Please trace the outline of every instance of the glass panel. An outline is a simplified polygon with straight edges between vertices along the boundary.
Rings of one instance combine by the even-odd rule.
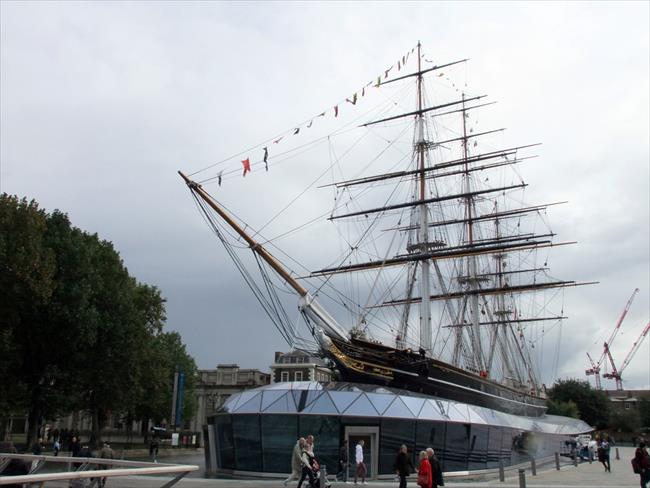
[[[234,454],[234,445],[232,423],[230,415],[217,415],[213,417],[214,421],[217,438],[217,444],[218,454],[217,461],[220,468],[229,469],[235,469]]]
[[[285,393],[282,397],[272,404],[265,409],[265,413],[295,413],[296,411],[295,406],[292,395],[289,393]]]
[[[435,454],[442,465],[445,455],[444,447],[445,439],[446,423],[442,422],[434,422],[418,420],[416,428],[416,442],[413,454],[414,458],[413,463],[418,462],[418,457],[420,452],[430,447],[433,449]]]
[[[237,411],[238,407],[245,404],[248,401],[256,395],[257,395],[261,392],[255,391],[242,391],[238,396],[239,398],[236,404],[233,405],[232,410],[233,411]]]
[[[376,410],[368,398],[364,394],[360,394],[357,400],[352,403],[344,412],[345,415],[353,415],[371,417],[377,416],[378,414]]]
[[[489,427],[488,445],[487,454],[487,469],[499,467],[499,462],[501,447],[503,428],[497,427]]]
[[[488,438],[489,429],[487,426],[477,425],[472,425],[471,430],[471,434],[469,448],[469,454],[468,458],[469,464],[468,469],[473,470],[486,469]]]
[[[341,412],[345,411],[350,404],[359,397],[360,393],[356,392],[350,392],[335,391],[331,392],[331,396],[338,410]]]
[[[304,413],[330,414],[339,414],[333,402],[327,393],[324,393],[307,407],[304,411]]]
[[[438,407],[433,405],[431,400],[427,400],[424,404],[419,414],[418,418],[422,419],[439,420],[443,420],[443,417],[440,412]]]
[[[299,418],[299,435],[306,438],[310,434],[314,436],[314,454],[319,463],[327,465],[327,472],[331,474],[337,472],[341,435],[339,417],[334,415],[330,416],[302,415]]]
[[[270,405],[276,401],[282,396],[286,394],[286,391],[282,390],[278,391],[279,390],[274,390],[270,391],[266,390],[268,391],[264,391],[261,406],[261,410],[264,410]]]
[[[413,413],[409,409],[400,398],[401,397],[396,397],[392,404],[386,410],[382,416],[388,417],[409,418],[414,417]]]
[[[291,458],[293,450],[298,438],[298,415],[263,415],[261,418],[261,425],[263,452],[263,468],[264,472],[277,473],[286,473],[291,472]]]
[[[395,398],[395,394],[386,394],[370,393],[366,393],[367,396],[373,404],[377,411],[381,415]]]
[[[469,420],[469,416],[466,405],[460,404],[449,403],[447,407],[447,414],[450,420],[458,422],[466,422]]]
[[[415,443],[415,421],[409,420],[382,419],[381,424],[379,450],[379,474],[393,474],[396,457],[402,444],[405,444],[412,454]]]
[[[263,394],[259,393],[255,396],[249,400],[245,403],[239,402],[237,408],[234,410],[238,413],[259,413],[261,404],[262,395]]]
[[[454,471],[467,470],[467,459],[470,428],[470,424],[452,423],[448,423],[447,426],[445,440],[445,454],[443,471]]]
[[[232,420],[235,449],[236,469],[250,471],[261,471],[262,467],[261,459],[262,454],[261,449],[260,422],[259,415],[233,415]]]
[[[423,406],[427,399],[412,397],[404,396],[400,396],[400,398],[407,406],[412,412],[414,417],[418,416]]]

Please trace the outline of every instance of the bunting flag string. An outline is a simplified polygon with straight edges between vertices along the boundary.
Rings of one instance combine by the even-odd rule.
[[[382,80],[388,79],[391,72],[397,66],[395,71],[399,71],[406,66],[411,54],[415,53],[416,48],[414,47],[404,55],[397,59],[395,63],[385,70],[373,80],[362,86],[360,90],[354,92],[351,96],[347,97],[342,101],[333,106],[333,114],[336,119],[339,115],[341,104],[345,105],[348,103],[355,106],[359,100],[359,91],[361,97],[365,97],[367,88],[373,87],[378,88],[382,85]],[[317,115],[312,117],[306,121],[272,140],[272,144],[278,144],[282,141],[289,135],[299,135],[301,129],[308,129],[312,127],[316,119],[327,115],[329,111],[325,110]],[[243,164],[243,177],[251,170],[250,156],[240,162]],[[265,170],[268,171],[269,150],[267,146],[263,146],[263,162],[265,166]],[[218,173],[218,183],[221,187],[223,170]],[[441,72],[438,77],[446,76]],[[426,62],[433,62],[426,59],[422,56]],[[451,81],[447,76],[446,81]]]

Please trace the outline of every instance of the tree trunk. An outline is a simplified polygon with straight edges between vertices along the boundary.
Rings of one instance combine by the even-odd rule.
[[[28,452],[31,452],[31,446],[39,437],[41,414],[41,410],[37,402],[33,402],[30,408],[28,416],[28,429],[26,443],[27,448]]]
[[[91,447],[95,449],[101,444],[101,427],[99,409],[97,406],[94,406],[91,411],[92,417],[92,422],[90,440],[89,442]]]

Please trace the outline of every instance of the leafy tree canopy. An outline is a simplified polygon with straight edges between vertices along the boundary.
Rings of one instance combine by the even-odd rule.
[[[550,402],[564,402],[562,403],[574,402],[579,412],[579,418],[598,429],[604,428],[608,426],[609,418],[609,401],[605,393],[601,391],[593,389],[588,382],[575,379],[562,379],[557,381],[549,391],[548,395]]]

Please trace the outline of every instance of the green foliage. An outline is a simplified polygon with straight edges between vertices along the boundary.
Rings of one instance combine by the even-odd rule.
[[[581,419],[590,425],[600,429],[607,427],[609,420],[609,401],[606,395],[603,391],[594,390],[588,382],[575,379],[566,379],[564,380],[558,380],[549,391],[548,395],[550,400],[554,402],[574,402],[578,409]]]
[[[618,432],[627,432],[625,433],[637,432],[640,426],[639,414],[633,410],[619,410],[611,409],[609,424],[610,428]]]
[[[548,414],[568,417],[580,419],[580,413],[577,405],[574,401],[570,400],[566,402],[562,401],[554,401],[549,399],[547,400]]]
[[[73,227],[66,215],[58,211],[47,214],[35,203],[2,194],[0,198],[0,358],[0,416],[25,408],[29,409],[30,431],[32,437],[41,419],[55,417],[73,410],[85,409],[93,414],[93,434],[97,436],[104,420],[110,412],[132,412],[151,395],[151,385],[158,385],[163,393],[156,397],[155,416],[168,416],[171,409],[171,376],[176,365],[181,366],[188,376],[186,409],[194,401],[193,378],[196,372],[194,361],[187,353],[178,333],[162,333],[166,318],[164,300],[156,287],[139,283],[130,276],[119,255],[111,243]]]

